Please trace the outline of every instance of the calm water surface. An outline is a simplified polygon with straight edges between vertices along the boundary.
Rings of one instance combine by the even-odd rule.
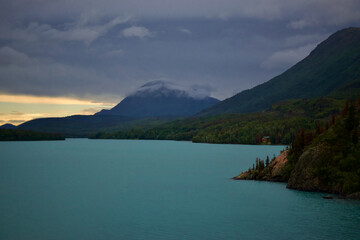
[[[301,192],[286,189],[284,184],[252,181],[233,181],[228,179],[251,166],[257,156],[263,158],[277,154],[283,147],[277,146],[220,145],[196,144],[186,142],[71,139],[58,142],[0,142],[0,239],[34,240],[97,239],[246,239],[360,239],[360,202],[345,200],[325,200],[321,198],[322,194]]]

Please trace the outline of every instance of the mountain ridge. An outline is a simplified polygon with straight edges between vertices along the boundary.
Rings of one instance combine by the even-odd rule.
[[[281,74],[258,86],[241,92],[216,104],[212,107],[201,112],[196,116],[209,116],[222,114],[241,113],[247,113],[265,110],[276,102],[289,99],[304,98],[321,97],[336,91],[347,84],[354,84],[360,85],[360,28],[351,27],[338,31],[322,42],[305,58]]]

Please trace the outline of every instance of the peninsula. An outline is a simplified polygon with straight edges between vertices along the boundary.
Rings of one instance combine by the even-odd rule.
[[[306,191],[317,191],[338,194],[344,197],[349,198],[360,199],[360,140],[360,129],[359,125],[360,115],[360,98],[356,101],[348,101],[345,106],[341,114],[332,117],[332,119],[323,126],[319,125],[313,130],[303,129],[299,131],[290,147],[270,162],[268,157],[266,160],[256,159],[256,164],[248,170],[233,178],[236,180],[249,180],[280,181],[287,182],[287,188]]]

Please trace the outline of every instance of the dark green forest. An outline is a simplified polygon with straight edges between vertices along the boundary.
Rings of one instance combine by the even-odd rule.
[[[287,187],[289,188],[308,191],[319,191],[340,194],[346,196],[350,196],[360,192],[360,120],[360,97],[358,101],[348,100],[340,113],[332,116],[330,120],[316,125],[312,129],[306,128],[300,129],[295,136],[293,141],[289,146],[287,156],[288,160],[280,170],[277,176],[272,175],[274,158],[270,162],[268,156],[266,160],[257,159],[252,168],[233,179],[247,179],[277,181],[281,181],[288,182]],[[354,198],[359,198],[360,196],[354,196]]]
[[[288,155],[288,163],[284,172],[285,176],[289,178],[288,187],[303,190],[314,190],[312,189],[306,189],[303,180],[308,180],[314,182],[313,186],[322,191],[344,194],[345,195],[357,192],[360,192],[360,145],[359,141],[360,135],[360,127],[359,123],[360,117],[360,99],[357,101],[348,101],[343,110],[339,115],[332,119],[325,129],[321,127],[315,131],[306,130],[302,130],[296,135]]]
[[[188,118],[183,120],[179,120],[164,124],[158,127],[147,129],[138,127],[125,131],[119,131],[115,133],[98,133],[90,137],[92,138],[119,139],[146,139],[169,140],[176,140],[211,143],[250,144],[261,144],[263,136],[269,136],[271,144],[289,144],[300,129],[314,129],[316,125],[327,121],[334,115],[340,112],[345,100],[332,98],[315,98],[317,99],[288,100],[273,105],[269,110],[257,113],[243,114],[233,114],[199,118]]]
[[[31,141],[52,140],[65,140],[65,139],[64,135],[60,134],[52,133],[43,133],[31,131],[24,130],[6,129],[0,129],[0,141]]]

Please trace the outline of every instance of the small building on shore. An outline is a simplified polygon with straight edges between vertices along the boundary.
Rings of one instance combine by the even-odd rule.
[[[271,144],[270,137],[271,136],[263,136],[262,139],[262,144]]]

